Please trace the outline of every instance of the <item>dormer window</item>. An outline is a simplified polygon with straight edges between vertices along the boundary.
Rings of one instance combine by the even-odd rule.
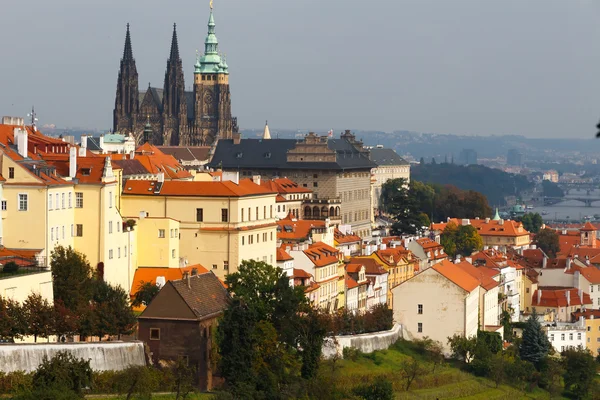
[[[266,152],[268,153],[265,153],[264,157],[268,159],[272,158],[271,157],[271,153],[270,152]]]
[[[89,168],[82,168],[81,172],[83,176],[89,176],[91,171],[91,169]]]
[[[241,159],[243,157],[243,153],[242,152],[238,152],[237,154],[236,152],[236,158]]]

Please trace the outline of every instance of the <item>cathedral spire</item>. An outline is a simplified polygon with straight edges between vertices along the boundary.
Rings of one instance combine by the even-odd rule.
[[[211,3],[211,8],[207,26],[208,28],[207,35],[205,39],[205,49],[204,53],[200,58],[199,62],[196,63],[195,74],[203,73],[224,73],[221,57],[219,54],[218,45],[218,40],[215,33],[215,28],[216,26],[213,13],[212,2]]]
[[[172,61],[175,61],[179,59],[178,39],[177,38],[176,24],[174,22],[173,27],[173,31],[170,55],[169,59]]]
[[[127,25],[126,36],[123,55],[123,61],[132,61],[133,59],[133,55],[131,41],[130,32],[129,28],[130,26],[128,22]]]

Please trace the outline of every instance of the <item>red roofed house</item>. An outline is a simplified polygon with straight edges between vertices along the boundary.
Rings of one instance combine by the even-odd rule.
[[[402,325],[406,339],[420,339],[426,336],[442,343],[446,353],[450,350],[447,342],[447,338],[456,334],[468,337],[476,336],[478,328],[480,290],[480,281],[448,260],[445,260],[423,271],[392,289],[393,297],[394,320]]]
[[[349,266],[358,266],[365,271],[365,276],[368,281],[366,304],[366,308],[367,310],[378,304],[388,304],[387,300],[388,290],[388,279],[389,273],[381,263],[377,260],[375,258],[363,256],[364,257],[355,257],[351,258],[347,267],[346,268],[347,273],[353,273],[355,268]]]
[[[343,255],[347,257],[360,255],[362,251],[362,238],[354,234],[350,233],[345,234],[336,228],[334,231],[334,246],[343,253]]]
[[[318,302],[318,307],[331,311],[338,309],[344,305],[343,298],[338,298],[339,293],[344,292],[343,265],[341,262],[342,255],[338,250],[322,242],[318,242],[309,246],[297,246],[287,253],[294,259],[294,268],[303,270],[314,277],[314,282],[319,285]]]
[[[407,249],[413,252],[416,257],[424,261],[424,264],[420,265],[421,269],[426,269],[448,258],[448,255],[445,253],[442,245],[436,241],[429,238],[421,238],[410,242],[407,247]]]
[[[294,270],[293,266],[294,264],[294,260],[292,256],[287,252],[285,247],[283,246],[277,248],[276,254],[277,266],[283,270],[290,279],[290,286],[294,286]]]
[[[290,212],[296,219],[304,219],[303,210],[303,202],[304,202],[313,198],[313,191],[305,187],[303,187],[295,182],[287,178],[276,178],[271,180],[262,178],[260,184],[267,189],[278,193],[277,200],[277,209],[276,218],[285,219]]]
[[[466,261],[462,261],[454,265],[475,278],[479,281],[481,286],[479,304],[479,311],[480,313],[479,320],[482,325],[481,328],[490,327],[498,327],[500,322],[499,315],[499,306],[498,302],[500,285],[499,287],[500,272],[491,268],[478,268]]]
[[[360,264],[353,264],[351,263],[346,265],[345,270],[345,306],[347,310],[356,313],[361,313],[367,310],[367,295],[369,284],[365,272],[365,267]]]
[[[335,226],[326,220],[305,220],[299,219],[289,213],[286,218],[277,220],[277,240],[285,244],[295,244],[324,242],[330,246],[334,246],[334,232]]]
[[[537,290],[533,293],[532,306],[538,313],[543,314],[553,312],[557,321],[562,322],[571,322],[571,313],[589,308],[593,308],[590,296],[581,290],[571,287],[539,286]]]
[[[171,252],[170,257],[185,260],[190,264],[200,263],[213,272],[222,280],[228,274],[236,271],[242,260],[256,260],[275,265],[277,242],[275,215],[275,194],[249,179],[240,179],[238,183],[231,181],[153,181],[129,180],[123,185],[122,206],[121,211],[123,215],[133,219],[153,218],[178,221],[179,231],[174,239],[179,240],[179,248],[175,253]],[[152,245],[170,238],[170,229],[156,226],[154,238],[151,243],[139,242],[139,252],[150,251]]]

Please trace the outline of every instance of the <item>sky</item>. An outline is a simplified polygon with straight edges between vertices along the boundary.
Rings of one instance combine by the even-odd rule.
[[[477,135],[521,134],[529,137],[580,138],[593,137],[600,113],[600,0],[214,0],[216,29],[221,51],[226,53],[229,67],[233,111],[242,129],[261,128],[268,119],[271,129],[321,130],[340,129],[392,131],[396,130]],[[209,11],[209,0],[2,0],[0,83],[0,115],[25,116],[34,104],[40,123],[60,126],[111,129],[119,61],[123,50],[126,23],[130,22],[134,56],[142,90],[150,83],[162,88],[171,39],[172,24],[176,22],[187,87],[191,87],[196,49],[202,51]]]

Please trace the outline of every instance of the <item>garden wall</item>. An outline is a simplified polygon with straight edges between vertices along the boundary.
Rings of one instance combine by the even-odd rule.
[[[349,347],[355,348],[365,353],[370,353],[377,350],[383,350],[388,348],[399,339],[402,338],[402,328],[400,324],[395,324],[391,330],[371,333],[353,335],[330,337],[325,338],[322,350],[323,357],[327,359],[331,358],[337,353],[339,357],[343,357],[343,349]]]
[[[122,370],[131,365],[146,365],[143,342],[84,342],[82,343],[50,343],[22,344],[0,344],[0,371],[5,373],[19,371],[31,372],[36,370],[41,363],[44,356],[51,358],[60,351],[67,351],[77,358],[89,359],[91,367],[95,371]]]

